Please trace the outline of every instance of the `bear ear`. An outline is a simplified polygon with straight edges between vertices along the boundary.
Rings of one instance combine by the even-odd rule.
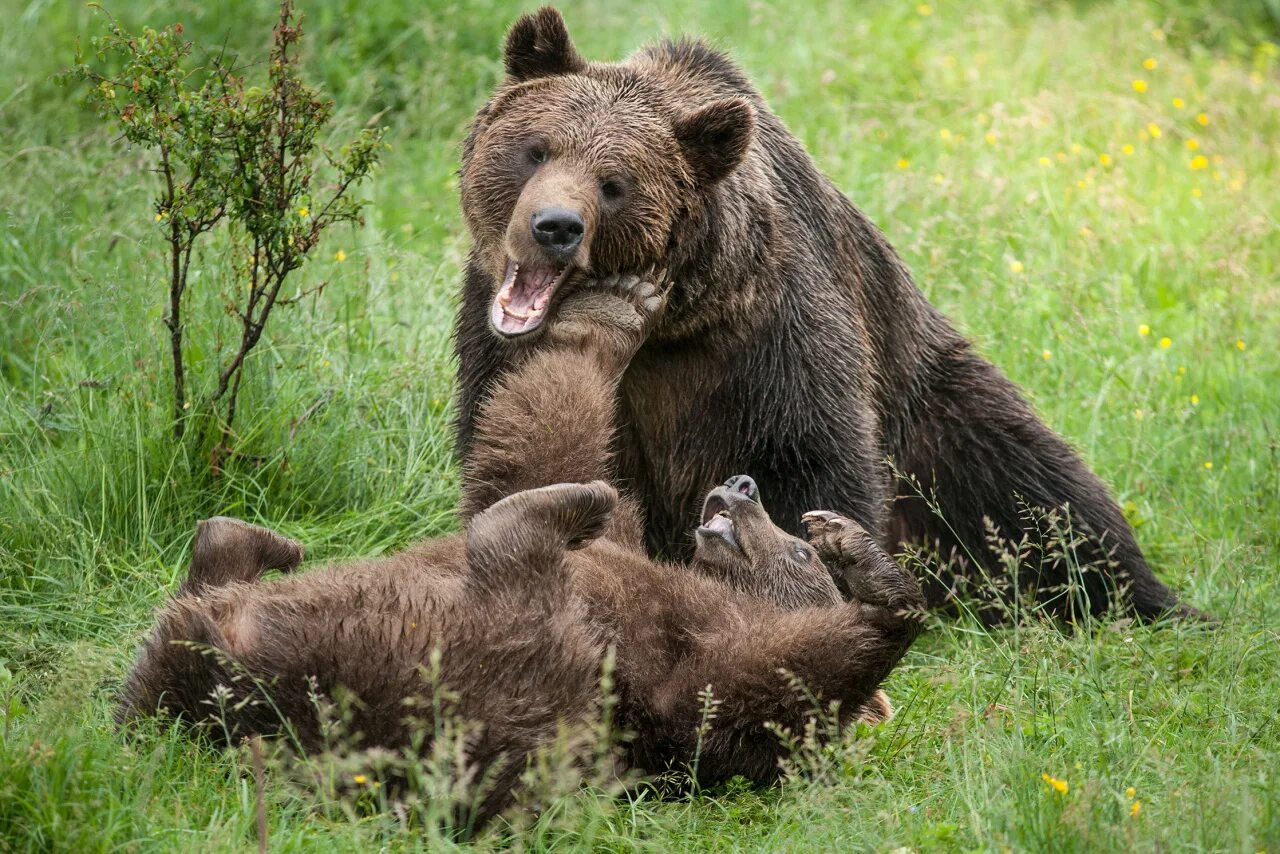
[[[547,6],[519,18],[509,31],[506,40],[504,54],[505,67],[509,77],[519,82],[546,76],[569,74],[584,70],[587,64],[574,48],[561,13],[553,7]]]
[[[685,157],[701,184],[709,186],[723,179],[741,164],[750,146],[755,130],[755,111],[751,104],[744,98],[730,98],[714,102],[677,120],[674,125],[674,133]]]

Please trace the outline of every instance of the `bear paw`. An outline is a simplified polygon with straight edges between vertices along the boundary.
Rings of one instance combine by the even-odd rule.
[[[843,564],[858,560],[865,551],[866,543],[871,537],[860,524],[853,520],[830,511],[816,510],[804,514],[801,519],[807,529],[810,542],[824,562]]]
[[[642,343],[653,321],[660,313],[666,302],[666,293],[651,278],[628,274],[616,274],[605,278],[584,282],[567,297],[549,331],[551,340],[557,343],[584,346],[629,358]]]

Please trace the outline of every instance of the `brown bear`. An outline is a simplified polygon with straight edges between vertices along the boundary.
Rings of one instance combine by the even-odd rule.
[[[751,471],[793,533],[805,508],[834,507],[877,535],[886,546],[914,542],[938,558],[927,592],[932,605],[949,602],[966,579],[975,590],[985,621],[1003,620],[1014,597],[1026,590],[1054,614],[1072,617],[1120,606],[1143,618],[1194,613],[1154,576],[1115,500],[1066,442],[1041,422],[1011,382],[971,346],[923,296],[883,234],[822,173],[729,58],[698,41],[669,41],[646,47],[620,64],[588,62],[575,50],[559,12],[545,8],[518,19],[505,40],[505,78],[476,115],[463,147],[460,181],[461,208],[473,240],[454,332],[460,374],[455,438],[464,460],[475,454],[476,416],[499,375],[528,356],[560,300],[592,278],[659,268],[674,282],[667,310],[628,369],[622,383],[618,477],[642,502],[651,554],[682,559],[692,551],[687,525],[708,487],[728,471]],[[1017,577],[991,552],[987,519],[1001,538],[1023,545]]]
[[[880,720],[891,711],[878,687],[917,635],[925,598],[914,577],[889,558],[857,523],[823,510],[806,515],[809,540],[798,539],[772,524],[752,479],[739,475],[706,495],[692,567],[657,564],[645,554],[639,514],[609,483],[618,383],[662,299],[652,285],[626,277],[586,289],[567,301],[541,350],[501,380],[481,410],[465,483],[466,530],[387,558],[353,562],[264,582],[264,570],[296,568],[303,550],[274,532],[221,517],[199,525],[188,578],[163,610],[125,682],[118,717],[124,721],[163,710],[222,739],[287,732],[305,750],[325,744],[316,698],[353,697],[351,726],[362,748],[409,752],[433,731],[433,686],[445,687],[452,712],[481,726],[468,747],[469,773],[479,793],[472,810],[459,818],[473,827],[510,803],[527,756],[553,740],[563,725],[583,725],[596,715],[603,661],[613,649],[618,724],[632,734],[624,747],[629,764],[654,773],[696,764],[696,779],[707,785],[738,774],[760,783],[776,779],[784,746],[766,723],[798,730],[820,709],[794,685],[797,678],[823,703],[835,703],[841,720]],[[708,730],[704,725],[701,692],[709,687],[720,706]],[[438,660],[437,683],[423,673]]]

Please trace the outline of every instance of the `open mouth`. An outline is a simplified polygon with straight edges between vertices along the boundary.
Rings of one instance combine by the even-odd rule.
[[[510,259],[502,284],[494,298],[491,308],[491,323],[500,334],[509,337],[516,337],[533,331],[541,325],[557,288],[564,282],[572,268],[570,264],[562,267],[527,265],[521,265]]]
[[[739,551],[743,551],[737,536],[736,527],[729,513],[728,504],[720,497],[713,494],[708,496],[704,504],[701,524],[696,530],[696,536],[700,539],[704,537],[713,537],[718,538]]]

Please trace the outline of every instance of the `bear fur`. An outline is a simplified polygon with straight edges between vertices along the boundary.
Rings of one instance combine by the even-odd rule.
[[[796,534],[804,509],[833,507],[875,533],[885,547],[914,543],[936,558],[926,589],[931,605],[953,602],[959,588],[971,586],[984,621],[1002,621],[1015,597],[1026,592],[1052,613],[1070,618],[1118,607],[1144,618],[1195,614],[1155,577],[1114,499],[1074,451],[1036,416],[1013,383],[974,349],[923,296],[884,235],[823,174],[728,57],[695,40],[663,41],[617,63],[588,62],[576,51],[559,13],[547,7],[517,20],[505,47],[506,76],[475,116],[462,152],[460,204],[473,241],[454,330],[460,377],[455,438],[464,460],[475,455],[476,418],[500,374],[527,358],[562,298],[600,276],[659,269],[671,284],[669,305],[622,379],[618,478],[642,502],[650,553],[683,560],[692,552],[689,523],[708,488],[731,470],[755,475],[778,517]],[[989,530],[1022,547],[1016,578],[988,547]]]
[[[302,547],[266,529],[222,517],[199,524],[188,579],[161,612],[124,684],[117,716],[122,722],[163,711],[222,740],[286,732],[305,751],[326,746],[316,699],[349,698],[357,747],[408,754],[435,725],[433,700],[444,696],[450,712],[481,727],[467,747],[467,776],[478,795],[458,821],[473,828],[511,803],[527,758],[553,741],[564,727],[584,729],[599,715],[601,669],[612,649],[619,726],[632,734],[625,746],[626,763],[654,773],[697,765],[697,780],[706,785],[740,774],[762,784],[777,778],[784,747],[765,724],[776,723],[798,732],[819,709],[791,680],[799,679],[822,704],[835,703],[840,719],[880,720],[892,712],[879,686],[917,635],[925,599],[915,579],[885,554],[856,522],[822,511],[809,514],[807,542],[773,525],[750,478],[738,477],[709,493],[702,511],[698,550],[691,568],[656,563],[645,554],[638,512],[609,482],[618,382],[662,299],[651,284],[623,279],[585,291],[566,304],[539,352],[503,378],[482,408],[464,486],[465,530],[386,558],[342,564],[272,580],[260,578],[268,568],[291,572],[301,562]],[[700,733],[706,687],[720,703],[714,722]]]

